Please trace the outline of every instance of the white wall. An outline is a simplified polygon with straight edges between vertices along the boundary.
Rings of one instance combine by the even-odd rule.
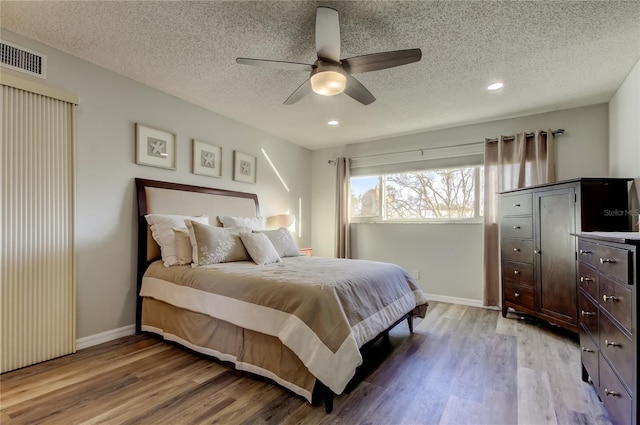
[[[311,186],[309,178],[311,163],[310,151],[133,81],[74,57],[3,30],[3,39],[45,54],[48,60],[47,84],[78,94],[81,100],[77,108],[76,218],[77,284],[77,336],[84,337],[128,326],[135,322],[137,225],[134,177],[176,182],[258,193],[263,216],[290,211],[297,214],[298,198],[302,198],[303,224],[300,245],[309,246],[311,238],[310,214],[311,208]],[[177,171],[135,165],[135,126],[136,122],[177,132]],[[219,179],[191,174],[191,138],[221,145],[223,149],[223,177]],[[232,154],[235,149],[258,156],[257,185],[232,182]],[[291,190],[285,190],[261,153],[263,147]]]
[[[388,152],[462,144],[482,141],[486,137],[493,137],[538,129],[566,129],[566,134],[557,138],[557,174],[559,180],[581,177],[608,177],[608,109],[606,104],[592,106],[453,128],[351,145],[341,148],[319,150],[312,153],[313,171],[313,203],[312,226],[314,254],[333,257],[334,249],[335,167],[326,162],[338,156],[356,157]],[[421,277],[419,282],[423,290],[442,299],[449,297],[480,302],[482,295],[482,226],[478,224],[354,224],[352,238],[354,257],[394,262],[404,267],[411,272],[419,269]]]
[[[609,103],[609,141],[610,145],[609,156],[609,163],[612,176],[617,177],[631,177],[636,179],[631,191],[631,210],[636,214],[640,214],[640,172],[640,61],[638,61]]]

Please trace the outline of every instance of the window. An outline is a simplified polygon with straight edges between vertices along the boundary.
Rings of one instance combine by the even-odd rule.
[[[477,221],[483,214],[482,194],[484,189],[483,166],[455,167],[366,176],[351,177],[351,220],[356,221]]]

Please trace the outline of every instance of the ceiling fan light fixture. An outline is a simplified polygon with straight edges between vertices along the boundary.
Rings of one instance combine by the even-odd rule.
[[[344,74],[336,71],[327,70],[327,71],[318,72],[311,76],[310,81],[312,89],[316,94],[327,96],[332,96],[340,94],[345,90],[347,79]]]

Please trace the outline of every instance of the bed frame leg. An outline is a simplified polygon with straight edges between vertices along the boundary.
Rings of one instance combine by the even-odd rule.
[[[326,413],[328,414],[332,412],[334,404],[334,393],[330,389],[325,387],[324,393],[325,409]]]
[[[320,405],[324,401],[326,413],[331,413],[333,409],[334,399],[334,393],[328,387],[324,385],[321,381],[317,380],[314,388],[312,394],[312,405]]]
[[[407,318],[409,330],[410,330],[410,333],[413,333],[414,329],[413,328],[413,315],[411,314],[409,314]]]

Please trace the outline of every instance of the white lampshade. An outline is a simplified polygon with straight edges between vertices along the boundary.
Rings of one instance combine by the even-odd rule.
[[[291,231],[295,231],[295,215],[289,214],[280,214],[276,215],[267,217],[266,227],[269,229],[275,229],[279,228],[284,227]]]
[[[313,91],[318,94],[327,96],[331,96],[339,94],[343,92],[346,86],[346,82],[347,80],[345,75],[339,72],[333,71],[322,71],[311,76],[310,80]]]

